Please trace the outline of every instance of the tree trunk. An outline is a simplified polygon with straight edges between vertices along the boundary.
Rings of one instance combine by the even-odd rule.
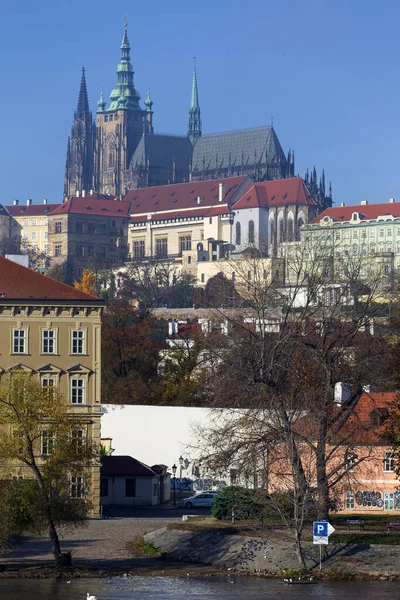
[[[46,519],[48,527],[50,540],[51,542],[53,555],[55,559],[57,566],[71,566],[71,555],[69,552],[64,554],[61,551],[60,543],[52,515],[50,500],[46,491],[41,473],[36,464],[34,458],[31,464],[29,465],[35,476],[43,501]]]

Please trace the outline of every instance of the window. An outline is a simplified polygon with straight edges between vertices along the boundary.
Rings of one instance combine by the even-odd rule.
[[[191,256],[188,256],[188,260],[187,258],[188,261],[188,264],[191,264]]]
[[[56,383],[55,378],[47,375],[42,377],[41,382],[42,387],[44,390],[47,396],[51,397],[53,393],[53,388],[55,387]]]
[[[345,494],[345,508],[348,509],[354,509],[354,492],[350,491],[346,491]]]
[[[84,379],[79,377],[71,379],[71,404],[85,404],[85,390]]]
[[[44,251],[47,255],[49,251],[49,247],[48,243],[45,243],[44,246]]]
[[[357,255],[358,249],[358,248],[357,244],[353,244],[352,251],[353,251],[353,255]]]
[[[389,266],[390,265],[386,264],[384,266],[384,273],[385,275],[389,275],[390,271]]]
[[[25,240],[28,240],[28,234],[27,232],[23,232],[22,234],[22,238]]]
[[[209,224],[212,224],[212,217],[209,217]]]
[[[379,235],[380,237],[384,237],[384,229],[380,229]]]
[[[236,245],[240,246],[241,244],[241,227],[240,222],[237,222],[236,225]]]
[[[168,254],[168,249],[167,245],[168,241],[167,238],[157,238],[156,241],[156,256],[161,257],[166,257]]]
[[[23,226],[28,226],[29,224],[29,223],[28,219],[24,219],[23,222]]]
[[[55,354],[56,352],[55,346],[56,336],[56,331],[52,329],[50,330],[42,330],[42,351],[41,349],[42,354]]]
[[[249,244],[255,243],[254,242],[254,221],[252,220],[250,220],[248,224],[248,240]]]
[[[54,248],[54,254],[57,258],[57,256],[61,256],[62,252],[62,245],[60,244],[56,244]]]
[[[358,239],[358,233],[359,232],[355,231],[353,233],[353,239]]]
[[[58,233],[62,233],[62,223],[61,221],[57,221],[56,223],[55,221],[55,231],[56,235]]]
[[[232,272],[232,276],[230,277],[232,277],[232,281],[235,281],[236,279],[236,273],[234,272]]]
[[[394,453],[392,452],[385,452],[384,455],[384,472],[393,472],[394,470]]]
[[[37,224],[36,220],[37,219],[32,219],[32,226],[36,226],[36,222]]]
[[[126,478],[125,481],[125,496],[128,497],[135,497],[136,495],[136,480],[132,478]]]
[[[141,241],[135,241],[133,245],[134,254],[134,258],[140,258],[145,256],[145,244],[144,240],[139,240]]]
[[[393,229],[389,228],[387,230],[387,236],[390,237],[392,236],[392,230]]]
[[[32,240],[35,241],[36,241],[36,232],[32,232],[31,237]]]
[[[180,248],[180,252],[182,255],[182,252],[186,251],[191,250],[191,237],[190,235],[186,235],[179,238]]]
[[[366,247],[363,247],[362,250],[362,256],[366,256],[367,252],[367,251]]]
[[[336,240],[340,240],[340,232],[336,231],[338,232],[335,232],[335,238]]]
[[[355,466],[356,455],[352,452],[351,451],[346,453],[345,459],[345,463],[344,465],[347,472],[354,472]]]
[[[48,238],[48,231],[44,232],[44,239],[47,240]]]
[[[16,354],[22,354],[26,353],[26,330],[24,329],[17,329],[13,330],[13,353]]]
[[[82,234],[84,232],[83,223],[81,222],[77,222],[76,225],[76,233]]]
[[[104,497],[108,496],[108,478],[101,478],[100,483],[100,496],[102,497]]]
[[[392,493],[384,493],[384,510],[393,510],[394,506],[394,494]]]
[[[54,446],[54,433],[46,430],[43,430],[42,435],[42,456],[48,456],[52,454]]]
[[[85,331],[83,330],[78,330],[78,329],[72,331],[72,344],[71,353],[74,354],[84,354],[85,350]]]
[[[88,233],[90,234],[94,234],[95,232],[95,230],[94,223],[90,222],[88,224]]]
[[[71,497],[74,498],[82,498],[84,494],[84,491],[83,478],[79,476],[72,476],[71,479]]]
[[[94,250],[94,246],[91,244],[89,244],[87,248],[87,255],[90,256],[88,257],[93,256]]]
[[[203,272],[201,275],[201,283],[204,283],[205,281],[205,275]]]
[[[84,430],[82,429],[72,430],[72,441],[77,451],[78,451],[82,450],[83,446],[84,436]]]
[[[77,257],[82,258],[85,256],[85,246],[81,244],[77,244],[76,249],[76,251]]]

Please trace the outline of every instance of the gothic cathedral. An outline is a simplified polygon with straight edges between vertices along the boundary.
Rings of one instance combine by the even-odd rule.
[[[124,196],[129,189],[242,175],[249,175],[256,181],[287,178],[295,175],[294,152],[284,153],[273,126],[267,126],[218,134],[202,135],[202,130],[196,68],[194,64],[187,133],[186,137],[153,133],[153,103],[149,92],[142,109],[140,105],[140,96],[134,85],[134,72],[130,57],[130,45],[125,22],[121,50],[121,57],[117,69],[117,82],[111,93],[108,108],[102,92],[98,104],[96,124],[89,108],[85,74],[83,68],[77,107],[74,116],[71,135],[68,139],[64,187],[64,198],[76,195],[82,190],[90,190],[120,198]],[[307,186],[322,209],[331,205],[331,194],[325,195],[325,174],[318,182],[315,167]]]

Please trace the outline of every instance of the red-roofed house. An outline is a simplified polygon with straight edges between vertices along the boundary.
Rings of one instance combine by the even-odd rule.
[[[14,200],[12,206],[7,206],[7,209],[12,218],[10,226],[10,237],[22,242],[34,249],[47,254],[49,250],[48,237],[48,215],[61,204],[51,204],[44,200],[42,204],[33,204],[31,199],[27,199],[26,204],[20,204],[18,200]]]
[[[327,453],[330,457],[328,464],[327,471],[330,482],[334,484],[331,494],[338,509],[345,512],[385,512],[400,511],[400,493],[398,489],[399,483],[394,470],[394,458],[392,450],[384,440],[384,433],[397,393],[377,393],[365,392],[359,400],[354,410],[340,430],[333,435],[327,448]],[[283,480],[282,473],[291,471],[285,465],[286,458],[280,458],[278,449],[275,461],[272,459],[270,466],[270,486],[279,485]],[[302,460],[310,482],[315,481],[315,456],[306,443],[303,448]],[[312,439],[312,417],[301,417],[297,425],[302,436],[308,430],[307,438]],[[346,394],[335,395],[337,403],[334,410],[338,412],[346,409]],[[286,480],[290,484],[290,477]]]
[[[333,256],[341,260],[348,259],[360,261],[360,277],[368,277],[373,273],[391,277],[400,273],[400,205],[391,199],[389,203],[377,204],[369,204],[365,201],[359,205],[349,206],[342,205],[338,207],[328,208],[304,227],[304,233],[315,247],[324,246],[326,255]]]
[[[101,300],[4,258],[0,256],[0,376],[18,366],[48,387],[57,386],[68,401],[71,414],[88,420],[82,432],[82,440],[86,437],[100,446],[101,386],[101,316],[103,304]],[[86,487],[90,488],[94,514],[99,514],[100,464],[91,466],[91,481],[85,481],[77,475],[72,482],[74,493],[81,494]],[[17,476],[29,476],[29,470],[21,464],[15,467]],[[35,450],[40,457],[46,453],[43,441],[38,440]]]
[[[196,275],[196,263],[217,261],[231,254],[240,255],[245,249],[256,249],[263,256],[276,257],[278,250],[278,245],[284,241],[298,239],[301,226],[316,216],[319,207],[301,178],[293,178],[255,183],[248,177],[240,176],[229,178],[185,183],[132,190],[128,191],[124,199],[130,201],[131,217],[129,231],[129,242],[130,254],[133,259],[142,259],[151,257],[178,258],[184,269]]]
[[[96,193],[91,193],[70,198],[56,208],[49,216],[49,251],[52,258],[52,265],[65,264],[67,272],[67,281],[71,282],[75,279],[81,279],[83,270],[95,262],[109,267],[122,265],[127,257],[127,242],[128,224],[130,216],[130,201],[115,201],[112,197]]]

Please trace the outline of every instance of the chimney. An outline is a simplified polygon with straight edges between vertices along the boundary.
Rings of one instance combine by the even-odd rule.
[[[345,204],[343,201],[340,205],[340,207],[344,207],[345,205]]]
[[[389,201],[389,203],[395,203],[395,199],[394,198],[390,198]]]
[[[345,404],[350,398],[351,391],[349,383],[341,382],[336,382],[334,390],[334,401],[337,406],[341,406]]]
[[[82,190],[82,197],[85,197],[86,193],[86,191],[84,190]]]
[[[19,204],[19,200],[18,199],[14,199],[13,201],[13,205],[16,206],[20,205]]]
[[[362,200],[361,203],[361,205],[368,205],[368,201],[366,200]]]
[[[368,384],[363,386],[363,391],[367,393],[374,393],[376,391],[376,387],[375,384]]]
[[[46,198],[44,199],[43,200],[43,204],[47,205],[48,201]]]
[[[201,196],[197,196],[197,203],[198,205],[202,203],[200,202],[202,202],[204,198]]]
[[[28,206],[32,205],[32,199],[27,199],[26,201],[26,205]]]
[[[80,197],[80,192],[78,189],[76,192],[76,197]]]
[[[223,183],[219,183],[219,202],[223,202],[223,201],[225,197],[225,184]]]

